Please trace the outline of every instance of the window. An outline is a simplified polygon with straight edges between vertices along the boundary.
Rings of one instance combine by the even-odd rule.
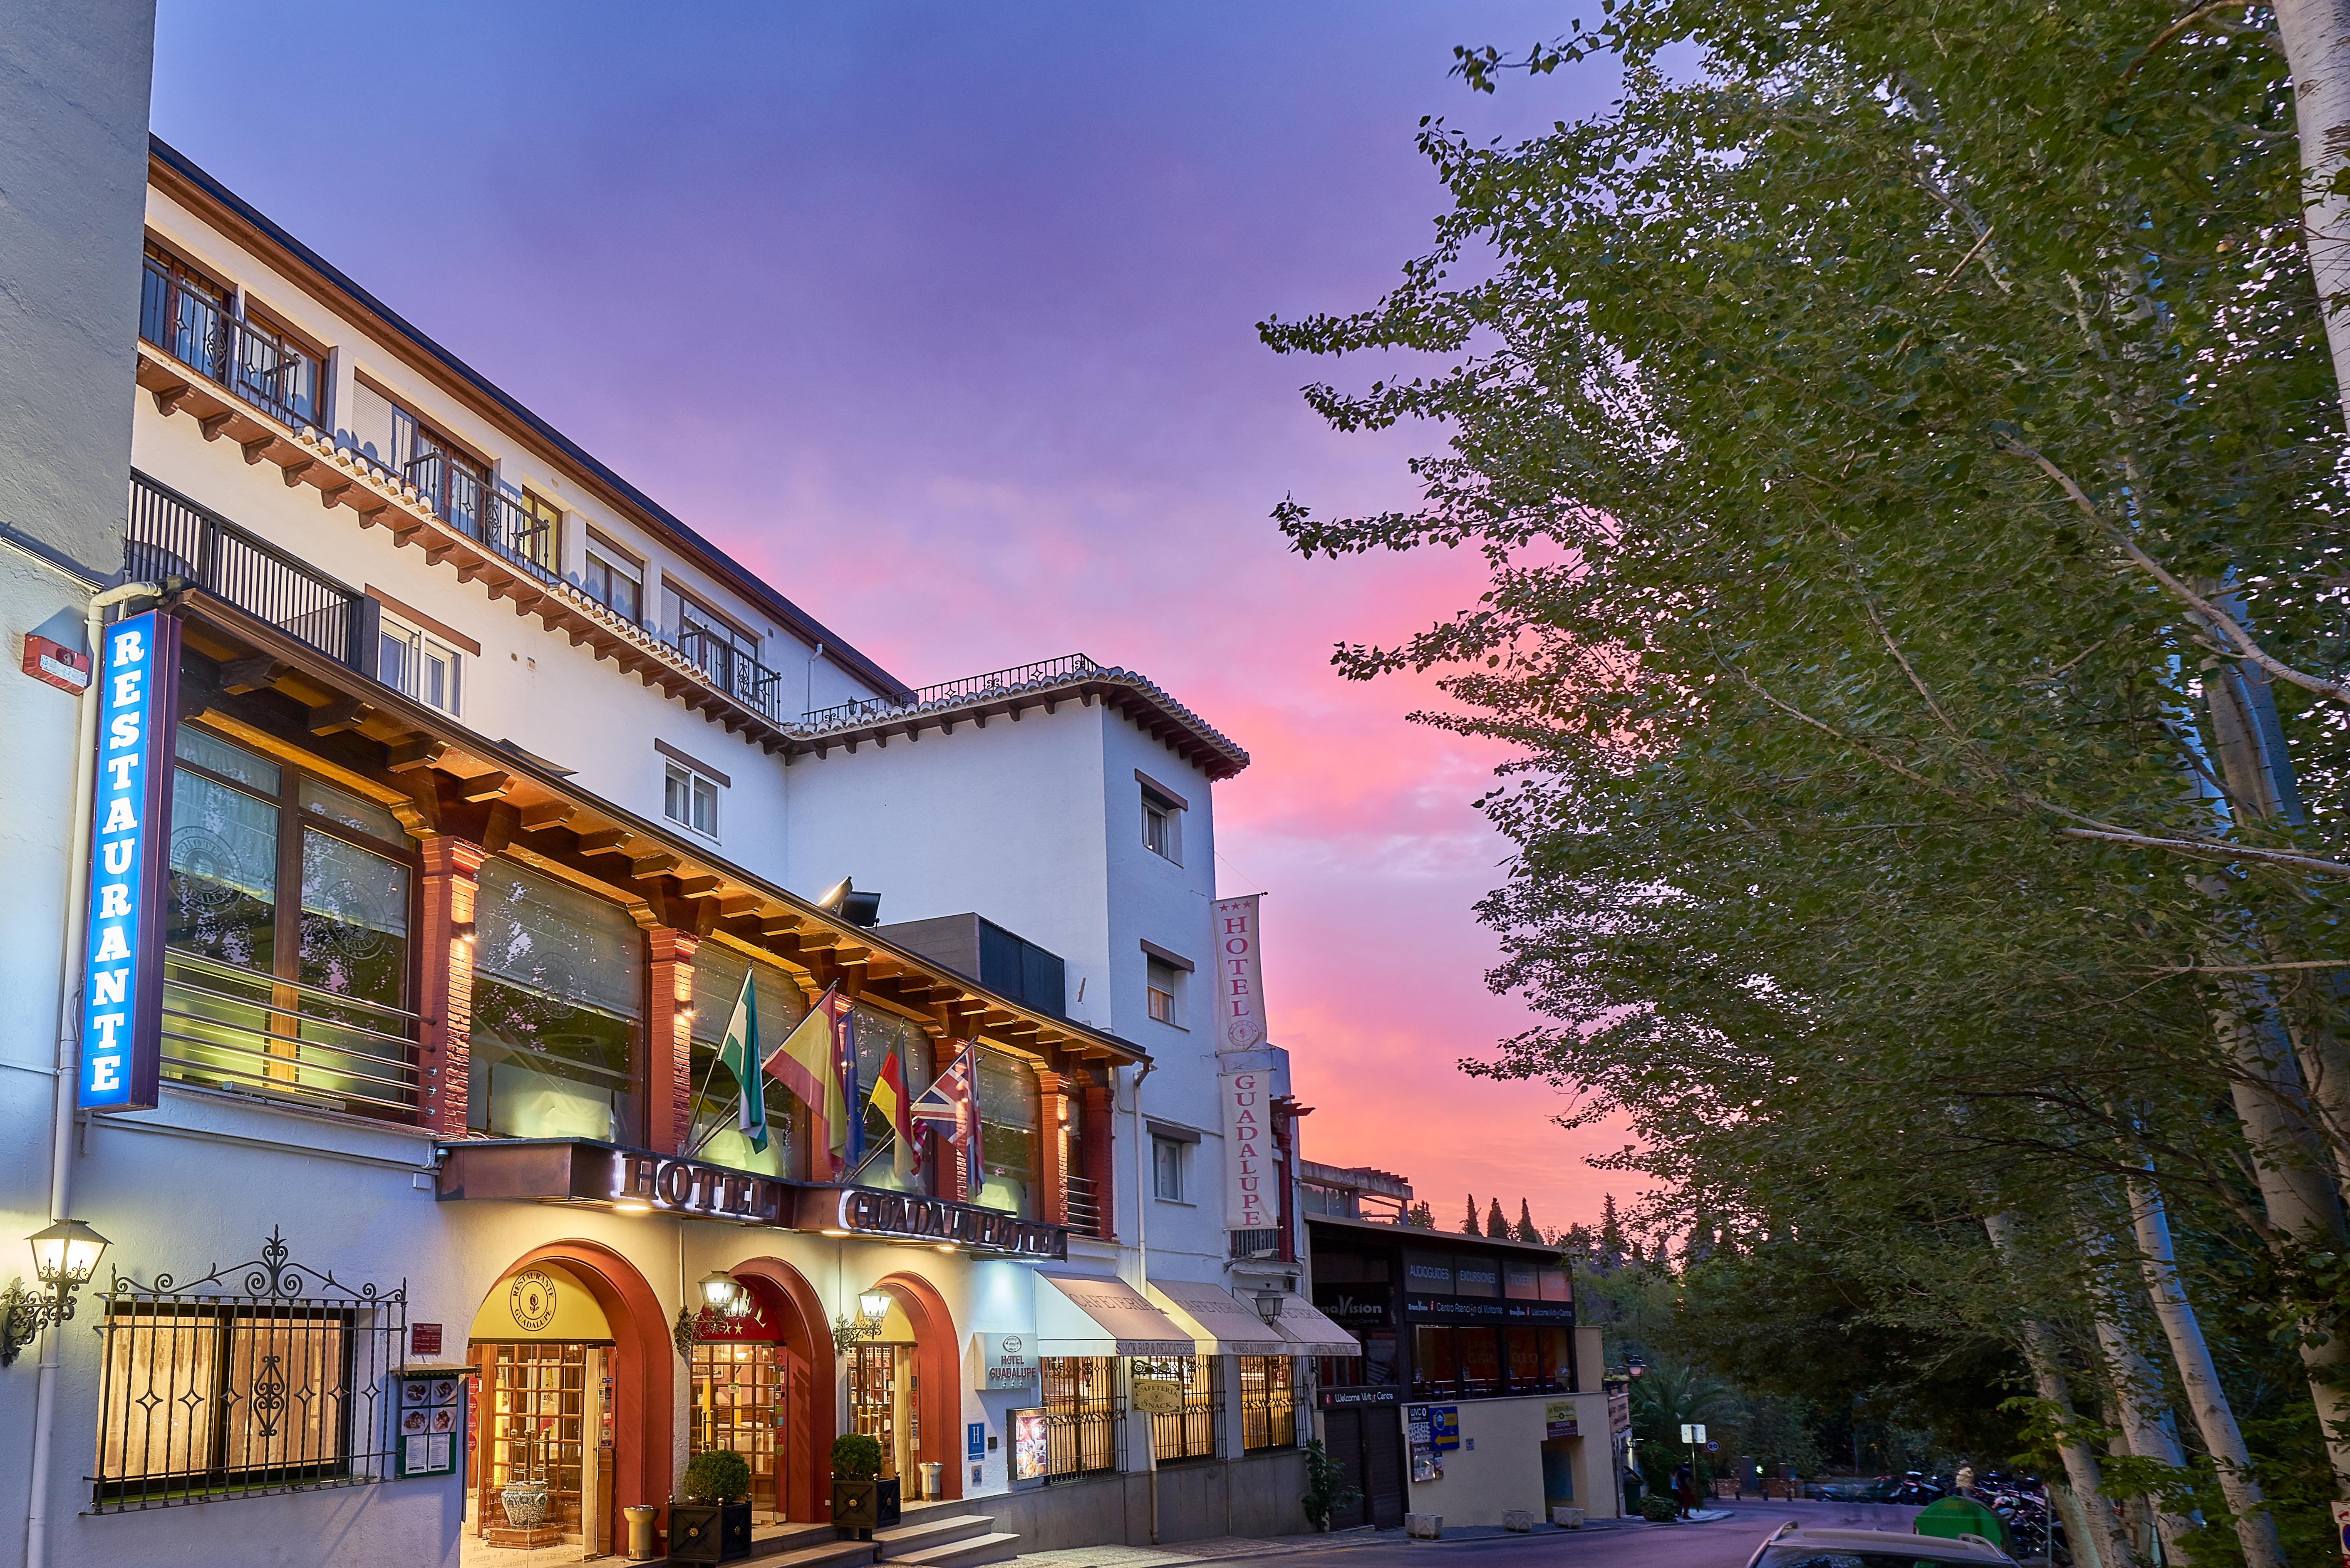
[[[858,1094],[866,1103],[862,1113],[868,1158],[855,1184],[889,1190],[929,1192],[929,1166],[919,1178],[910,1170],[901,1172],[894,1146],[895,1129],[889,1117],[870,1104],[871,1093],[889,1060],[896,1059],[900,1082],[908,1096],[918,1095],[931,1085],[933,1056],[929,1037],[913,1021],[861,1001],[855,1004],[852,1014],[858,1068]],[[916,1149],[926,1151],[934,1147],[951,1154],[950,1146],[931,1144],[921,1125],[911,1127]]]
[[[1033,1068],[1022,1059],[983,1047],[975,1053],[977,1065],[975,1096],[980,1121],[980,1187],[969,1199],[975,1204],[1032,1219],[1037,1217],[1037,1178],[1042,1096]]]
[[[580,585],[588,597],[632,622],[642,624],[642,570],[599,541],[588,549]]]
[[[409,996],[411,849],[400,822],[384,806],[188,723],[178,732],[170,842],[161,1059],[167,1077],[360,1115],[413,1119],[419,1102]]]
[[[665,764],[664,815],[671,819],[714,839],[719,832],[718,809],[720,784],[692,770],[672,763]]]
[[[807,1002],[796,983],[779,966],[753,961],[716,940],[704,940],[694,956],[691,1065],[692,1085],[692,1144],[709,1163],[788,1179],[803,1178],[800,1158],[807,1141],[807,1108],[771,1075],[765,1085],[767,1147],[756,1151],[738,1127],[740,1092],[733,1073],[716,1059],[747,971],[755,971],[754,991],[762,1049],[771,1052],[807,1013]]]
[[[354,1447],[372,1440],[360,1423],[375,1409],[373,1390],[353,1388],[355,1317],[351,1311],[267,1304],[217,1306],[167,1299],[116,1305],[107,1313],[96,1496],[99,1503],[186,1500],[204,1492],[283,1488],[349,1477]]]
[[[483,536],[484,495],[489,485],[488,468],[407,410],[395,404],[391,409],[391,466],[431,502],[442,521],[477,539]]]
[[[522,531],[514,541],[516,548],[530,560],[542,566],[553,566],[560,558],[560,525],[563,514],[553,503],[525,488],[522,493],[520,507],[523,522]]]
[[[1179,1004],[1182,972],[1173,965],[1155,958],[1147,958],[1146,962],[1147,1003],[1149,1015],[1153,1021],[1181,1028]]]
[[[1412,1394],[1411,1398],[1450,1398],[1457,1393],[1454,1332],[1451,1327],[1424,1324],[1414,1326]]]
[[[1239,1358],[1243,1449],[1250,1451],[1295,1446],[1296,1441],[1296,1412],[1291,1358],[1279,1356],[1243,1356]]]
[[[1153,1459],[1159,1462],[1216,1458],[1223,1408],[1221,1355],[1195,1355],[1180,1357],[1136,1358],[1131,1364],[1133,1376],[1172,1380],[1181,1386],[1182,1407],[1176,1412],[1151,1417]]]
[[[1048,1480],[1120,1468],[1124,1403],[1118,1380],[1118,1360],[1113,1357],[1039,1357],[1045,1448],[1044,1478]]]
[[[1143,836],[1146,848],[1174,863],[1180,864],[1180,805],[1146,786],[1141,792]]]
[[[460,712],[460,675],[463,654],[449,644],[387,613],[382,616],[379,648],[378,678],[385,684],[425,705],[456,717]]]
[[[468,1128],[501,1137],[582,1137],[637,1147],[642,1136],[639,1064],[644,995],[644,940],[625,909],[505,860],[492,860],[479,873],[474,965],[473,1052],[468,1093]]]
[[[1184,1142],[1170,1137],[1153,1137],[1152,1144],[1155,1198],[1170,1201],[1184,1201]]]

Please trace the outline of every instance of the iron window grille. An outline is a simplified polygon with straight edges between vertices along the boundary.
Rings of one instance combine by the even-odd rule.
[[[1125,1389],[1119,1376],[1118,1357],[1040,1357],[1041,1391],[1047,1437],[1046,1484],[1068,1480],[1086,1475],[1124,1469]]]
[[[1244,1450],[1251,1451],[1294,1447],[1296,1442],[1296,1409],[1293,1359],[1280,1356],[1244,1356],[1240,1358],[1241,1400]]]
[[[1181,1384],[1184,1403],[1179,1411],[1150,1417],[1154,1459],[1160,1463],[1216,1457],[1221,1449],[1224,1413],[1222,1359],[1218,1355],[1134,1360],[1133,1376],[1170,1379]]]
[[[291,1262],[286,1242],[275,1228],[257,1258],[182,1285],[166,1272],[146,1286],[115,1273],[100,1300],[101,1375],[95,1470],[90,1477],[94,1512],[111,1512],[380,1482],[392,1476],[391,1384],[407,1333],[405,1282],[386,1293],[371,1283],[348,1287],[328,1272]]]

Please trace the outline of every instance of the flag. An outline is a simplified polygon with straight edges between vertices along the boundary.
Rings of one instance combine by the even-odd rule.
[[[962,1157],[966,1188],[977,1185],[969,1180],[974,1151],[972,1147],[977,1120],[973,1095],[974,1048],[969,1047],[909,1106],[910,1118],[938,1131]]]
[[[821,1007],[827,1007],[832,1017],[834,1068],[842,1106],[855,1109],[833,1126],[831,1146],[836,1172],[858,1170],[864,1159],[866,1151],[862,1096],[859,1092],[853,999],[830,991]]]
[[[717,1058],[735,1078],[739,1094],[738,1130],[748,1139],[754,1151],[764,1151],[768,1137],[764,1089],[765,1072],[763,1063],[752,974],[747,970],[742,989],[728,1022]]]
[[[765,1059],[764,1069],[810,1108],[811,1152],[821,1148],[830,1153],[837,1175],[848,1115],[836,1064],[837,1019],[834,1009],[837,990],[829,988],[806,1017]]]
[[[913,1138],[908,1097],[905,1092],[898,1057],[894,1052],[885,1060],[868,1103],[889,1121],[894,1131],[893,1168],[900,1177],[920,1174],[920,1152]]]

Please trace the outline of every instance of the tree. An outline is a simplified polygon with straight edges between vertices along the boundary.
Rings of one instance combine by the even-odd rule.
[[[1436,1227],[1430,1206],[1425,1200],[1413,1203],[1406,1211],[1400,1222],[1407,1227],[1432,1231]]]
[[[1512,1228],[1504,1215],[1497,1197],[1490,1199],[1490,1205],[1484,1226],[1483,1232],[1487,1237],[1507,1239],[1513,1234]]]
[[[1532,1220],[1528,1201],[1522,1196],[1521,1211],[1514,1231],[1515,1239],[1521,1241],[1539,1244],[1546,1240]]]
[[[1462,1233],[1474,1236],[1483,1234],[1472,1194],[1468,1195],[1464,1218],[1461,1228]]]

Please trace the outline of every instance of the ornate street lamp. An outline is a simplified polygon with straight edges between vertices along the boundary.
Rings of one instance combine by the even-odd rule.
[[[1285,1293],[1277,1287],[1268,1285],[1260,1288],[1255,1293],[1255,1301],[1261,1318],[1268,1324],[1274,1324],[1280,1316]]]
[[[859,1315],[852,1320],[845,1313],[837,1316],[832,1325],[832,1333],[837,1345],[845,1350],[878,1335],[891,1303],[890,1293],[877,1287],[861,1293],[858,1297]]]
[[[710,1310],[725,1313],[747,1294],[741,1283],[731,1273],[719,1270],[703,1276],[698,1284],[705,1304]]]
[[[89,1282],[109,1241],[80,1220],[67,1220],[51,1225],[28,1238],[34,1255],[36,1279],[47,1293],[27,1293],[18,1281],[0,1293],[0,1366],[9,1366],[45,1327],[60,1324],[74,1318],[76,1291]]]

